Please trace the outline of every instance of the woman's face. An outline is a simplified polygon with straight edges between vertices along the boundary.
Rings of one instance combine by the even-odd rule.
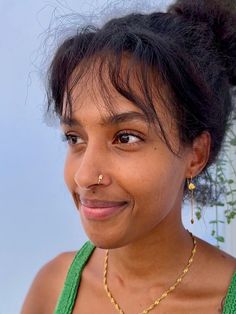
[[[93,89],[93,93],[81,85],[74,88],[74,93],[80,92],[80,98],[74,97],[72,119],[69,124],[68,120],[62,118],[61,123],[62,128],[68,140],[68,152],[65,164],[65,180],[77,208],[80,214],[83,226],[89,238],[96,246],[106,248],[119,247],[146,237],[169,221],[172,228],[180,222],[180,210],[183,194],[183,185],[186,178],[188,161],[188,150],[184,151],[181,158],[176,157],[168,148],[165,143],[161,140],[153,126],[149,128],[142,111],[115,91],[113,95],[117,105],[115,116],[111,119],[100,94]],[[162,115],[157,103],[156,109],[170,139],[173,149],[179,146],[175,128],[168,115]],[[101,173],[103,178],[98,186],[98,178]],[[110,204],[105,202],[115,202]]]

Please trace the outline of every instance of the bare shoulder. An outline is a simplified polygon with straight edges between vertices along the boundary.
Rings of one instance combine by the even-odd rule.
[[[72,250],[71,252],[67,252],[61,253],[45,264],[41,268],[36,275],[32,283],[24,302],[21,312],[21,314],[37,314],[52,313],[55,307],[60,293],[63,287],[66,276],[69,268],[77,252]]]
[[[215,267],[222,267],[226,269],[232,268],[232,269],[236,270],[236,258],[235,258],[229,254],[218,248],[200,239],[198,239],[199,249],[200,253],[201,251],[205,257],[206,258],[209,260],[214,261],[213,263]]]
[[[221,290],[226,292],[234,274],[236,270],[236,259],[232,256],[210,244],[202,240],[198,239],[198,241],[199,271],[201,267],[201,272],[205,275],[209,283],[213,286],[217,285]]]

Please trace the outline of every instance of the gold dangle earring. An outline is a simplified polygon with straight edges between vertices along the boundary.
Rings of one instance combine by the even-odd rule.
[[[196,188],[195,184],[192,181],[192,177],[191,175],[191,180],[190,182],[188,178],[187,181],[188,179],[188,188],[191,192],[191,224],[195,223],[194,222],[194,197],[193,192],[194,194],[194,189]]]

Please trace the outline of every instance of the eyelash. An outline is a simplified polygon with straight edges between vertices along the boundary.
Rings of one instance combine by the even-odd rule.
[[[62,140],[63,142],[67,142],[69,145],[74,146],[78,144],[76,143],[70,142],[74,140],[76,141],[79,136],[72,134],[62,134]],[[139,135],[134,132],[128,131],[124,131],[117,133],[115,139],[124,135],[134,136],[135,137],[142,141],[144,141],[144,139]],[[133,143],[121,143],[119,144],[132,145],[137,145],[141,142],[137,142]]]
[[[120,137],[118,136],[126,135],[133,136],[137,138],[142,141],[144,141],[144,140],[141,136],[134,132],[128,131],[123,131],[121,132],[120,132],[116,134],[116,138]],[[137,142],[133,143],[121,143],[119,144],[133,145],[137,145],[141,142]]]

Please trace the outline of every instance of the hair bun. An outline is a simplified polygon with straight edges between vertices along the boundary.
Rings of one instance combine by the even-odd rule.
[[[175,3],[169,6],[167,12],[172,14],[176,14],[184,17],[197,23],[205,23],[209,25],[215,35],[215,42],[214,44],[218,51],[223,65],[228,73],[229,81],[230,85],[236,85],[236,0],[177,0]]]

